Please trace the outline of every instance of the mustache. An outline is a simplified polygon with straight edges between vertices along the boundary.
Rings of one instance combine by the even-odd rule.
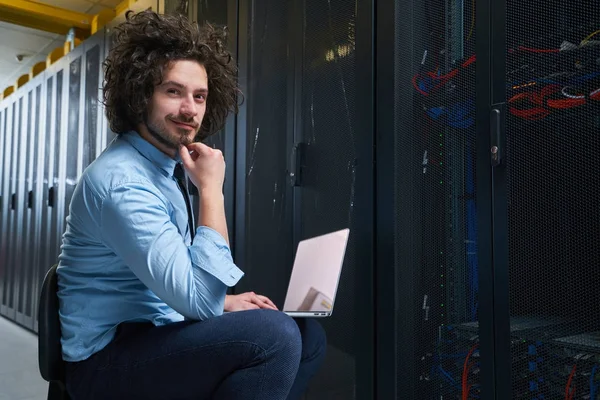
[[[167,115],[167,118],[175,122],[177,122],[189,125],[197,129],[199,128],[199,124],[192,118],[187,118],[184,116],[178,115],[180,116],[176,116],[169,114],[171,115]]]

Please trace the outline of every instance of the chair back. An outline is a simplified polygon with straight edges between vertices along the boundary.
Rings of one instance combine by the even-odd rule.
[[[40,373],[47,382],[54,381],[64,382],[64,374],[65,364],[62,358],[61,333],[59,315],[59,310],[57,272],[57,265],[53,265],[47,273],[43,282],[39,301],[38,318],[38,357]]]

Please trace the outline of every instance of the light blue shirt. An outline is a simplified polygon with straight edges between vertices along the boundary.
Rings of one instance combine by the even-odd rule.
[[[83,360],[105,347],[113,338],[118,324],[127,321],[149,321],[158,326],[186,319],[203,320],[222,314],[227,287],[235,285],[244,274],[233,262],[230,249],[222,236],[213,229],[203,226],[198,227],[192,243],[188,225],[188,217],[184,198],[173,175],[177,160],[170,158],[133,131],[117,137],[99,157],[85,170],[74,191],[59,259],[58,280],[63,359],[67,361]]]

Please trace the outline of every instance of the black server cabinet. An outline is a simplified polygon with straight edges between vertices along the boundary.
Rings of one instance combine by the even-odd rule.
[[[479,22],[489,20],[489,11],[481,1],[455,0],[398,0],[377,3],[376,64],[377,249],[377,376],[378,398],[411,399],[494,399],[493,336],[493,296],[491,217],[492,209],[489,148],[486,139],[489,125],[480,116],[486,113],[487,101],[485,49],[487,24]]]
[[[381,398],[436,399],[595,399],[599,397],[600,333],[598,278],[600,227],[597,166],[600,155],[600,17],[589,1],[424,1],[398,0],[393,4],[377,3],[377,129],[378,337],[378,387]],[[383,274],[384,265],[394,265],[393,271]]]
[[[236,247],[235,226],[235,179],[236,166],[235,162],[236,116],[231,114],[227,119],[223,128],[205,140],[204,144],[222,151],[227,165],[224,186],[225,208],[227,219],[227,225],[232,249]],[[209,0],[188,5],[193,8],[187,11],[193,15],[192,19],[200,24],[209,23],[226,31],[227,37],[225,45],[234,57],[233,63],[237,61],[237,34],[238,8],[236,0]],[[194,205],[193,210],[197,213],[199,200],[194,186],[189,182],[192,199]],[[239,98],[241,103],[244,98]]]
[[[307,399],[334,398],[372,398],[373,265],[372,246],[373,207],[372,59],[372,2],[255,1],[238,3],[238,47],[239,77],[245,100],[236,119],[235,234],[235,258],[247,275],[235,289],[239,292],[252,290],[268,296],[282,306],[298,241],[349,226],[351,234],[333,317],[322,321],[328,337],[328,354],[323,368],[308,390]]]
[[[493,53],[505,56],[493,71],[493,87],[497,94],[492,103],[501,103],[506,111],[501,135],[507,161],[499,166],[499,175],[495,182],[496,201],[506,206],[494,216],[505,223],[495,227],[495,234],[506,238],[499,266],[506,274],[497,290],[509,294],[503,314],[509,314],[510,339],[501,344],[507,351],[499,353],[510,359],[503,364],[510,364],[510,375],[498,384],[510,389],[509,398],[562,399],[599,398],[600,336],[600,291],[596,288],[600,277],[600,202],[599,198],[600,178],[596,167],[600,161],[600,15],[593,3],[581,0],[562,2],[554,0],[545,2],[505,0],[503,18],[494,27]]]

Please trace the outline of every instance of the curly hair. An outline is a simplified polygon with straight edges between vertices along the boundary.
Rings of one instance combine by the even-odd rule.
[[[153,94],[155,86],[162,82],[163,72],[170,62],[181,60],[193,60],[203,65],[207,72],[210,94],[207,98],[206,111],[196,140],[202,140],[222,129],[229,112],[238,112],[238,97],[240,91],[237,85],[237,69],[233,58],[225,46],[226,28],[219,29],[210,24],[200,26],[181,15],[161,15],[151,11],[135,13],[128,11],[126,15],[126,21],[115,28],[113,47],[104,62],[105,72],[103,91],[103,101],[111,130],[116,133],[127,133],[145,120],[149,102]]]

